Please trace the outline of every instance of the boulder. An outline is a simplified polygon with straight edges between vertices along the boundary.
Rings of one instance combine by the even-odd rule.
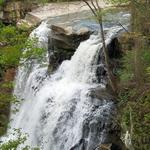
[[[71,27],[67,27],[65,28],[53,25],[51,27],[51,33],[49,37],[49,43],[48,41],[49,49],[48,47],[49,55],[49,69],[52,71],[56,69],[63,60],[70,59],[73,54],[78,46],[79,46],[80,42],[81,42],[88,39],[90,36],[92,32],[88,29],[86,28],[82,28],[78,31],[76,31]]]
[[[70,27],[64,28],[52,25],[51,28],[52,31],[51,34],[50,38],[53,40],[53,44],[55,47],[55,49],[65,49],[74,51],[79,45],[81,41],[87,40],[89,37],[91,33],[91,31],[86,28],[82,28],[78,31],[77,32],[72,29],[74,28]]]

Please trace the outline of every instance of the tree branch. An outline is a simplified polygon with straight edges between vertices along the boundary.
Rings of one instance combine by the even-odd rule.
[[[94,15],[96,18],[97,16],[97,15],[94,10],[89,3],[85,0],[82,1],[85,2],[90,9]]]

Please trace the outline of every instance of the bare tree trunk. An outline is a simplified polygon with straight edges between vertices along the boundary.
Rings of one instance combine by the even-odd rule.
[[[109,59],[107,46],[106,46],[104,33],[103,26],[102,14],[101,12],[102,8],[99,6],[98,1],[99,0],[95,0],[95,2],[94,4],[94,0],[86,1],[88,0],[83,0],[90,9],[96,18],[100,26],[100,29],[103,46],[104,51],[105,63],[105,64],[107,68],[108,78],[110,85],[114,93],[116,93],[116,89],[117,91],[114,79],[114,75],[113,75],[111,70],[110,68]]]

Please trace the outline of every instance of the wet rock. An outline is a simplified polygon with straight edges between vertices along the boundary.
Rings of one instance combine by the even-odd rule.
[[[112,38],[110,42],[107,46],[109,59],[109,66],[112,72],[113,76],[113,81],[116,85],[117,88],[117,72],[118,68],[122,67],[121,66],[120,61],[121,56],[122,58],[122,51],[120,43],[118,39],[118,37],[113,37],[115,38]],[[97,82],[103,84],[107,86],[107,88],[112,95],[113,92],[110,86],[108,81],[109,81],[108,79],[107,68],[105,64],[105,59],[104,55],[103,50],[101,50],[97,60],[97,67],[96,72]]]
[[[62,49],[73,50],[73,51],[79,46],[80,42],[88,39],[91,33],[91,31],[86,28],[81,28],[78,32],[74,31],[72,27],[70,27],[64,28],[52,25],[51,27],[52,33],[51,31],[51,36],[50,38],[52,39],[53,43],[52,43],[56,50],[57,49]]]
[[[67,60],[71,58],[71,57],[74,53],[76,49],[82,41],[87,40],[91,34],[91,32],[90,30],[86,28],[82,28],[78,31],[74,31],[72,27],[70,27],[64,28],[52,25],[51,28],[51,35],[50,35],[48,44],[49,46],[48,50],[49,52],[49,65],[50,63],[49,70],[54,71],[63,60]]]
[[[119,42],[117,37],[116,37],[112,39],[110,43],[110,44],[107,45],[109,58],[112,58],[110,59],[115,58],[119,58],[120,57],[122,52],[121,51],[120,43]]]
[[[70,149],[71,150],[84,150],[85,148],[85,146],[84,146],[86,142],[84,139],[81,139],[77,144]]]
[[[91,88],[90,96],[93,98],[97,98],[95,99],[101,100],[105,99],[107,102],[107,100],[110,101],[114,101],[115,99],[115,97],[111,95],[110,91],[108,89],[104,88],[103,89],[100,85],[99,87],[92,89]]]
[[[82,138],[85,141],[88,139],[88,141],[89,142],[84,142],[84,149],[81,150],[126,150],[126,149],[123,143],[120,138],[121,134],[121,129],[116,119],[117,117],[116,99],[115,97],[110,94],[111,93],[104,88],[98,87],[90,90],[89,95],[88,93],[89,98],[88,100],[91,106],[90,114],[89,115],[85,121],[84,119],[82,133]],[[75,150],[78,149],[80,149],[79,143],[78,142],[75,146]],[[111,111],[111,115],[110,113]]]
[[[117,145],[113,143],[110,143],[106,144],[101,144],[98,146],[99,147],[95,149],[97,150],[124,150],[122,148]]]

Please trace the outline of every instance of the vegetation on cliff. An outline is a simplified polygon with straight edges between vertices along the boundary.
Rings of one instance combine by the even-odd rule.
[[[124,133],[127,131],[129,131],[134,149],[139,150],[143,149],[144,150],[148,150],[149,148],[149,136],[150,128],[149,130],[150,118],[150,113],[149,109],[150,105],[150,69],[149,71],[150,65],[150,50],[148,46],[147,40],[146,38],[142,36],[138,36],[132,33],[132,34],[128,35],[124,34],[125,37],[122,38],[128,38],[127,42],[130,39],[133,43],[132,47],[129,46],[131,44],[127,43],[126,43],[129,47],[128,46],[129,49],[124,52],[124,55],[122,59],[122,67],[118,72],[120,76],[119,95],[120,101],[119,106],[121,113],[121,122],[123,129]]]
[[[43,49],[37,47],[37,40],[36,36],[35,38],[28,39],[29,34],[32,30],[25,30],[23,27],[23,30],[12,25],[5,25],[1,23],[0,26],[0,135],[2,135],[6,132],[8,121],[9,121],[10,105],[11,102],[19,102],[12,96],[13,84],[13,83],[15,75],[18,65],[23,65],[18,62],[20,62],[20,58],[24,58],[27,62],[27,60],[32,58],[32,59],[36,58],[41,59],[43,51]],[[25,46],[27,48],[25,49],[30,49],[30,51],[28,50],[24,51]]]
[[[13,88],[13,82],[15,74],[15,71],[18,65],[20,58],[21,54],[21,50],[24,46],[24,44],[28,36],[28,33],[17,29],[16,27],[11,25],[7,26],[1,23],[0,26],[0,135],[4,134],[6,131],[9,118],[10,101],[14,100],[13,99],[11,92]]]
[[[120,76],[120,81],[119,96],[121,100],[119,107],[121,111],[121,122],[124,132],[129,131],[131,137],[132,147],[130,144],[129,149],[144,150],[148,150],[149,148],[150,135],[149,137],[150,129],[149,127],[150,123],[150,110],[149,112],[150,104],[150,42],[149,44],[150,38],[150,31],[149,27],[150,21],[150,2],[144,1],[138,0],[140,1],[131,1],[131,16],[132,14],[131,23],[131,32],[126,34],[122,35],[122,49],[124,53],[122,60],[122,68],[118,72]]]

